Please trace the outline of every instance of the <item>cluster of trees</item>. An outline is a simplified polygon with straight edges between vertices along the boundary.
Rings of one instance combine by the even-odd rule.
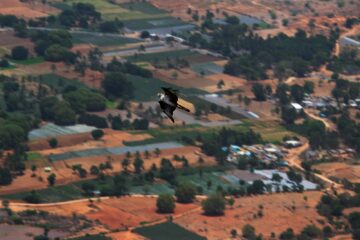
[[[337,127],[340,135],[344,141],[346,145],[353,147],[358,152],[360,152],[360,140],[359,142],[360,136],[360,123],[358,123],[350,117],[348,112],[345,110],[342,114],[337,120]]]
[[[77,56],[68,49],[72,47],[72,37],[70,33],[65,30],[57,30],[55,31],[36,31],[31,34],[31,39],[35,44],[35,49],[36,53],[40,56],[44,56],[46,60],[55,62],[62,61],[69,64],[74,64]]]
[[[26,60],[28,57],[29,53],[28,49],[23,46],[17,46],[13,48],[12,47],[11,55],[12,59],[17,60]]]
[[[81,123],[97,127],[98,128],[105,128],[109,126],[106,119],[102,117],[92,114],[86,112],[93,112],[102,111],[106,109],[106,99],[101,93],[84,88],[71,87],[64,90],[62,96],[63,94],[63,100],[59,100],[59,98],[52,96],[47,96],[40,99],[40,111],[42,119],[49,121],[53,121],[57,124],[62,125],[69,125],[73,124],[77,121]],[[80,117],[77,120],[77,115]]]
[[[318,120],[305,119],[305,120],[302,124],[294,126],[293,130],[299,133],[300,134],[305,135],[309,140],[310,146],[314,149],[324,148],[325,149],[334,149],[338,147],[339,143],[339,136],[337,132],[331,131],[327,131],[325,126],[323,122]]]
[[[201,35],[197,33],[191,36],[188,40],[190,45],[195,46],[199,46],[212,49],[232,58],[225,67],[224,72],[233,75],[243,75],[249,80],[259,80],[267,78],[266,70],[273,69],[275,73],[279,78],[283,78],[289,75],[294,75],[302,77],[308,72],[324,64],[329,60],[339,34],[337,30],[332,31],[329,38],[321,35],[307,36],[305,32],[300,29],[292,38],[281,33],[277,36],[264,39],[256,35],[245,25],[231,20],[232,24],[218,26],[214,24],[205,24],[211,27],[212,31],[211,36],[211,41],[207,42]]]
[[[334,217],[339,217],[343,215],[343,210],[347,208],[356,207],[360,206],[360,195],[357,193],[356,195],[352,196],[348,193],[342,193],[338,195],[332,195],[326,194],[322,196],[320,201],[317,206],[317,211],[318,211],[320,215],[324,216],[330,220],[331,221],[332,221]]]
[[[76,112],[72,109],[70,104],[66,101],[64,100],[60,101],[57,97],[52,96],[50,97],[45,97],[40,100],[40,110],[42,119],[49,121],[54,121],[56,124],[61,125],[71,125],[75,123],[76,121]]]
[[[130,99],[133,97],[134,91],[134,87],[125,74],[121,72],[110,72],[105,75],[105,78],[102,82],[102,86],[108,98],[118,98],[120,97],[124,99]]]
[[[110,72],[121,72],[125,74],[129,74],[138,76],[146,78],[150,78],[152,77],[152,73],[150,70],[140,67],[135,64],[133,64],[130,62],[124,62],[124,63],[119,61],[114,57],[110,63],[107,66],[106,70]]]
[[[149,128],[149,120],[145,119],[147,118],[140,119],[136,119],[132,122],[131,122],[127,119],[124,120],[120,117],[122,116],[109,116],[108,120],[111,122],[111,128],[115,130],[136,129],[134,130],[145,130]]]
[[[87,3],[74,3],[71,9],[66,9],[61,12],[58,17],[59,23],[65,26],[70,27],[77,26],[83,28],[88,28],[90,23],[90,25],[91,25],[96,23],[101,20],[101,13],[96,11],[94,5]]]
[[[360,83],[352,82],[349,81],[338,77],[338,74],[334,73],[332,77],[335,81],[336,85],[332,91],[332,95],[336,100],[339,106],[340,106],[341,101],[343,103],[349,104],[349,100],[353,100],[359,98],[360,96]]]
[[[335,56],[332,58],[327,67],[329,69],[333,71],[338,73],[351,74],[358,74],[360,71],[360,59],[357,55],[357,50],[353,48],[349,48],[341,51],[339,57]]]

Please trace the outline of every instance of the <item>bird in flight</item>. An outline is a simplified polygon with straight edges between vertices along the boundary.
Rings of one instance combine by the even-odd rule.
[[[191,111],[185,107],[178,104],[178,100],[177,91],[173,89],[169,88],[162,87],[163,93],[158,93],[160,107],[161,109],[174,124],[173,113],[177,108],[184,111],[189,112]]]

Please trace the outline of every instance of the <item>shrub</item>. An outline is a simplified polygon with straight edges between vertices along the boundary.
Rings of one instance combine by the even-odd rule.
[[[162,213],[173,213],[175,208],[175,202],[173,196],[169,194],[162,194],[158,197],[156,205],[157,207],[157,212]]]
[[[103,130],[99,129],[95,129],[97,130],[94,130],[91,132],[92,136],[95,140],[97,140],[103,137],[104,135],[104,134]]]
[[[224,197],[220,194],[217,193],[217,194],[212,195],[202,202],[202,207],[205,214],[205,215],[214,216],[219,216],[224,214],[225,206],[226,203]]]

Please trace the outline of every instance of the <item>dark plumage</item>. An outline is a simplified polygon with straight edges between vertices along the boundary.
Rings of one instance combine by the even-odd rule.
[[[165,114],[174,122],[173,116],[173,112],[178,108],[185,111],[190,112],[190,110],[178,104],[178,98],[176,90],[169,88],[162,87],[162,89],[164,93],[160,93],[158,94],[160,107]]]

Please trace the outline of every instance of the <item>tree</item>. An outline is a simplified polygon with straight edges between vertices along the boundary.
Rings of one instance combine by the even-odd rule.
[[[162,213],[173,213],[175,208],[175,201],[172,195],[168,194],[161,194],[157,199],[156,205],[157,207],[157,212]]]
[[[314,90],[315,86],[314,82],[309,81],[305,81],[304,84],[303,89],[304,87],[304,92],[308,94],[310,94],[314,93]]]
[[[263,181],[259,180],[255,180],[252,185],[248,186],[248,190],[247,190],[249,194],[263,194],[265,190],[265,186],[266,187]]]
[[[100,31],[106,33],[115,33],[119,32],[119,27],[121,27],[124,25],[121,23],[119,24],[118,22],[114,21],[105,21],[101,23],[99,27]]]
[[[263,85],[259,83],[255,83],[252,87],[252,91],[257,101],[266,101],[266,93],[265,89]]]
[[[52,173],[53,174],[50,174],[47,178],[49,186],[54,186],[56,181],[56,174]]]
[[[281,113],[281,117],[284,122],[288,124],[293,124],[297,117],[297,113],[295,109],[293,107],[289,106],[286,106],[282,108]]]
[[[0,167],[0,185],[8,185],[12,183],[12,176],[10,170],[8,168],[4,168]]]
[[[321,237],[322,235],[322,234],[321,230],[314,225],[307,225],[301,232],[300,237],[301,239],[305,239],[306,236],[309,239],[317,239]]]
[[[48,142],[51,148],[56,148],[58,146],[58,142],[56,138],[51,138]]]
[[[280,183],[282,179],[282,178],[278,173],[274,173],[272,176],[272,181],[274,181],[278,183]]]
[[[176,197],[178,202],[183,203],[191,203],[195,199],[196,191],[196,187],[191,183],[187,182],[183,182],[178,185],[176,189],[175,194]]]
[[[205,200],[202,203],[202,207],[205,214],[205,215],[212,216],[219,216],[224,214],[225,206],[226,203],[224,198],[222,194],[217,193],[210,196]]]
[[[136,174],[140,174],[143,168],[144,161],[142,160],[140,156],[136,156],[136,157],[133,164],[134,166],[135,172]]]
[[[94,166],[91,166],[90,170],[90,174],[94,175],[98,175],[100,172],[99,168],[97,166],[93,165]]]
[[[126,178],[123,175],[119,174],[114,177],[114,195],[116,196],[120,196],[126,194],[128,191],[128,186]]]
[[[2,200],[2,204],[3,208],[8,209],[10,204],[9,200]]]
[[[305,92],[303,87],[299,85],[295,84],[296,85],[292,85],[290,89],[291,93],[291,95],[294,100],[295,101],[299,103],[303,100]]]
[[[246,108],[247,110],[248,108],[249,107],[251,103],[251,99],[246,96],[245,96],[243,100]]]
[[[124,172],[127,173],[128,173],[128,167],[130,164],[130,160],[127,158],[126,158],[122,160],[121,164]]]
[[[76,115],[74,111],[73,111],[68,103],[64,101],[57,103],[54,107],[54,120],[56,124],[61,125],[71,125],[75,123],[76,119]]]
[[[353,239],[360,239],[360,212],[353,212],[348,216],[348,220],[351,226],[352,230]]]
[[[68,50],[66,47],[62,46],[59,44],[54,44],[45,49],[45,59],[48,61],[57,62],[61,61],[65,61],[74,62],[75,58],[75,54],[69,51]]]
[[[133,94],[134,88],[131,82],[127,80],[127,76],[122,73],[117,72],[114,72],[106,74],[105,78],[102,83],[102,86],[108,96],[119,97],[126,99],[129,99],[133,97]]]
[[[161,160],[160,173],[160,177],[165,180],[166,180],[170,183],[173,184],[175,180],[176,176],[176,170],[174,166],[172,164],[170,160],[164,158],[162,159]]]
[[[104,136],[104,134],[103,130],[99,129],[96,129],[92,131],[91,134],[94,140],[98,140]]]
[[[22,46],[17,46],[13,48],[11,52],[11,55],[14,60],[26,60],[28,57],[29,52],[28,49]]]
[[[149,38],[150,37],[150,33],[147,31],[142,31],[140,37],[144,39]]]
[[[292,228],[288,228],[288,229],[281,233],[279,237],[280,239],[281,240],[293,240],[295,239],[295,235],[293,230]]]
[[[155,154],[158,158],[161,153],[161,150],[158,148],[157,147],[154,151]]]
[[[245,239],[250,240],[256,240],[256,234],[255,229],[252,225],[248,224],[246,224],[242,229],[242,234]]]

